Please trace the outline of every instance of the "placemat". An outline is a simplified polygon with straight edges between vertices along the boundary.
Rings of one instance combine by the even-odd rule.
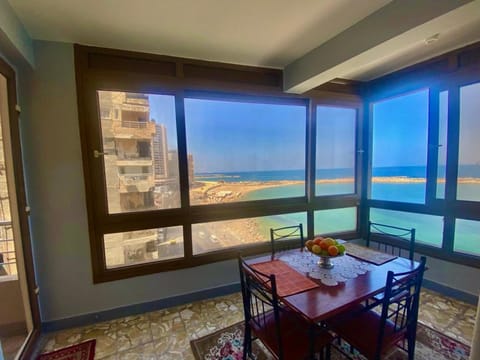
[[[281,260],[274,260],[255,264],[254,263],[251,267],[265,274],[271,274],[275,275],[278,295],[282,297],[295,294],[313,288],[318,287],[319,285],[294,269]]]
[[[397,256],[389,254],[384,253],[376,250],[355,244],[349,243],[345,243],[344,246],[345,246],[347,255],[372,263],[376,265],[381,265],[397,258]]]

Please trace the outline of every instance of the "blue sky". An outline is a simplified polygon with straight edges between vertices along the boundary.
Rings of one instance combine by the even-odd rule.
[[[417,92],[375,103],[373,107],[373,116],[374,120],[373,133],[373,152],[372,163],[373,167],[406,166],[422,166],[426,165],[427,134],[428,104],[428,90]]]
[[[305,169],[305,124],[306,108],[302,106],[234,102],[213,100],[185,99],[185,109],[188,152],[194,154],[195,172],[221,172]],[[374,103],[374,145],[372,162],[374,167],[403,166],[421,166],[426,164],[428,102],[428,90],[423,90],[402,96]],[[353,119],[356,110],[322,106],[317,109],[317,169],[348,168],[353,166],[352,155],[355,151]],[[478,137],[480,126],[477,116],[480,112],[480,102],[475,100],[480,94],[480,83],[462,89],[461,116],[462,117],[460,154],[462,163],[471,164],[480,163],[480,144]],[[174,97],[166,95],[150,95],[151,118],[166,126],[169,149],[177,149],[175,110]]]

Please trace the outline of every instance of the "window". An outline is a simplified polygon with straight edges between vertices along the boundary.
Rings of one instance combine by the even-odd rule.
[[[193,159],[189,164],[190,194],[190,201],[193,205],[305,196],[305,149],[306,127],[306,105],[290,105],[186,98],[185,105],[187,148]]]
[[[430,215],[400,211],[396,211],[383,209],[371,208],[370,211],[370,221],[377,223],[385,224],[405,228],[415,228],[416,232],[416,243],[424,243],[422,244],[438,247],[442,247],[443,226],[443,217]]]
[[[125,232],[106,234],[104,238],[105,260],[107,268],[112,268],[124,266],[164,260],[183,257],[184,255],[182,227],[166,227],[168,228],[148,229],[137,231]]]
[[[315,194],[318,196],[325,195],[348,194],[355,193],[355,165],[356,131],[356,122],[357,114],[356,109],[324,106],[317,106],[316,111],[317,128],[316,135],[316,179]]]
[[[315,234],[326,234],[344,232],[355,231],[357,227],[356,225],[357,221],[357,207],[350,207],[348,208],[332,209],[316,211],[315,210],[314,217]]]
[[[270,228],[274,228],[292,225],[301,223],[306,227],[306,213],[294,213],[261,217],[231,220],[211,222],[207,223],[195,224],[192,227],[193,249],[193,254],[199,254],[221,249],[236,247],[253,243],[270,242]]]
[[[349,94],[334,95],[325,100],[321,92],[306,96],[284,94],[281,88],[281,71],[217,64],[205,67],[205,62],[125,55],[115,51],[105,54],[101,50],[76,46],[76,56],[84,59],[78,62],[79,111],[92,251],[93,282],[102,282],[146,274],[179,269],[234,258],[240,253],[246,255],[264,253],[270,249],[269,229],[303,223],[305,238],[313,237],[315,229],[329,234],[351,232],[352,238],[357,230],[357,208],[360,196],[355,185],[356,162],[357,115],[361,105],[360,97]],[[115,72],[104,71],[105,59],[115,68]],[[317,114],[316,120],[311,118],[313,105]]]
[[[480,221],[476,221],[463,219],[456,219],[455,228],[454,251],[472,255],[480,256]]]
[[[477,116],[480,112],[480,103],[478,100],[480,97],[480,83],[474,83],[476,84],[460,87],[460,124],[459,147],[457,190],[457,200],[480,201],[480,144],[479,140],[480,128],[480,123]]]
[[[180,207],[178,164],[176,155],[177,149],[176,124],[174,96],[164,95],[153,95],[134,93],[106,91],[98,91],[98,100],[101,113],[102,142],[104,153],[103,162],[109,214],[159,209],[176,208]],[[121,107],[120,117],[113,120],[102,116],[115,107]]]
[[[372,160],[371,199],[413,203],[425,203],[427,152],[428,102],[428,90],[420,91],[374,103],[373,108]]]

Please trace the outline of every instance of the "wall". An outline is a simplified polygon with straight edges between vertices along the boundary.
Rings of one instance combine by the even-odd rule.
[[[173,296],[202,290],[236,282],[238,277],[235,261],[225,262],[174,272],[163,273],[95,285],[91,282],[92,278],[83,175],[76,98],[72,45],[48,42],[35,42],[36,68],[32,81],[32,99],[31,108],[33,115],[25,129],[25,160],[28,171],[27,185],[30,196],[32,234],[36,255],[37,275],[40,288],[40,300],[43,321],[49,321]]]
[[[425,279],[433,281],[438,284],[452,288],[472,295],[476,297],[480,295],[480,281],[478,280],[480,277],[480,269],[461,265],[453,264],[439,259],[428,257],[427,260],[427,270],[424,275]]]
[[[0,298],[0,334],[9,329],[13,331],[12,327],[18,328],[19,326],[25,330],[25,316],[23,304],[21,300],[22,296],[18,280],[14,279],[4,280],[0,281],[0,294],[8,294],[8,296],[2,295]]]
[[[33,41],[13,10],[7,0],[0,0],[0,39],[2,39],[0,42],[2,45],[8,42],[20,55],[22,57],[28,61],[31,66],[34,66]]]
[[[216,287],[238,282],[238,275],[235,261],[227,261],[194,268],[145,276],[95,285],[92,282],[86,208],[77,111],[73,57],[73,45],[40,41],[35,43],[36,69],[32,76],[31,117],[23,125],[24,154],[30,205],[32,210],[31,221],[32,240],[34,244],[38,282],[40,287],[40,302],[43,321],[52,321],[133,304],[141,303]],[[472,294],[478,295],[478,282],[471,280],[480,277],[480,269],[466,268],[429,258],[430,269],[426,275],[429,279]]]

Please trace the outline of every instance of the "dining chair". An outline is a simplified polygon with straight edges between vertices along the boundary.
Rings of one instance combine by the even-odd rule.
[[[272,258],[278,250],[283,250],[297,248],[304,248],[304,239],[303,226],[301,223],[297,225],[277,228],[270,228],[270,238],[271,240]]]
[[[327,321],[327,327],[337,334],[339,338],[344,340],[369,360],[380,360],[383,354],[401,342],[406,343],[408,356],[408,360],[413,360],[414,357],[420,293],[425,268],[426,258],[422,257],[419,264],[414,270],[398,273],[388,271],[385,289],[380,312],[370,308],[358,308],[351,313],[346,312]],[[348,356],[346,352],[339,350]]]
[[[312,359],[317,355],[322,359],[330,360],[330,344],[333,338],[323,327],[304,318],[300,314],[283,304],[278,297],[276,283],[276,278],[274,274],[269,275],[258,271],[249,266],[243,259],[239,257],[239,265],[245,320],[244,345],[243,359],[252,358],[252,342],[256,339],[260,340],[277,360],[289,360]]]
[[[408,250],[408,258],[413,261],[414,257],[415,245],[416,228],[406,228],[373,222],[369,221],[367,230],[366,245],[368,247],[375,247],[383,252],[402,257],[403,252],[401,251],[404,249]]]

